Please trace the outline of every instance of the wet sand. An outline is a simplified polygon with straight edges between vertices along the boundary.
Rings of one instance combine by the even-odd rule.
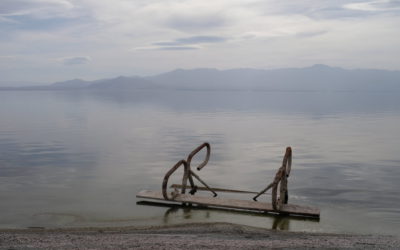
[[[202,224],[187,224],[171,226],[147,227],[139,228],[135,227],[113,228],[90,228],[68,229],[37,229],[15,230],[0,230],[0,249],[251,249],[274,248],[295,249],[322,248],[373,249],[398,249],[400,245],[400,238],[392,236],[336,234],[295,232],[278,231],[225,223],[206,223]]]

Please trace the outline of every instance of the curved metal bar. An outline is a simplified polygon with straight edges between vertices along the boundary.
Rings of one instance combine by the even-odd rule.
[[[280,196],[278,199],[277,194],[278,186],[280,183],[280,189],[282,189],[282,181],[281,183],[282,178],[285,174],[285,168],[282,166],[278,171],[275,176],[273,183],[272,192],[272,205],[274,210],[279,210],[282,201]]]
[[[194,183],[193,178],[191,174],[192,170],[191,172],[190,167],[188,164],[188,169],[189,169],[188,173],[188,177],[191,188],[192,189],[188,192],[192,195],[194,195],[197,191],[197,187]]]
[[[194,171],[189,170],[190,175],[192,175],[201,183],[205,186],[207,190],[213,193],[214,197],[218,196],[217,195],[217,193],[211,188],[197,175],[193,172]]]
[[[283,168],[285,172],[282,176],[282,177],[280,181],[280,203],[283,204],[287,204],[288,202],[288,178],[290,174],[292,161],[292,152],[291,147],[287,147],[286,150],[283,162],[282,168]]]
[[[272,188],[272,205],[275,210],[279,210],[283,204],[288,204],[288,196],[287,179],[289,176],[291,170],[292,158],[292,152],[291,147],[287,147],[285,154],[283,158],[282,165],[278,170],[274,178],[273,182],[255,196],[253,198],[254,201],[257,201],[257,198],[271,188]],[[278,185],[279,187],[279,198],[278,195]]]
[[[201,170],[208,162],[210,157],[210,144],[206,142],[205,142],[191,152],[188,157],[187,159],[187,163],[190,169],[190,167],[191,161],[194,156],[195,155],[205,147],[207,148],[207,152],[205,160],[198,166],[197,165],[197,170]]]
[[[174,198],[173,196],[172,198],[168,197],[167,189],[169,176],[170,177],[182,164],[184,167],[184,174],[182,182],[182,189],[181,193],[185,193],[187,181],[189,174],[189,166],[186,161],[182,159],[183,160],[178,161],[166,174],[164,177],[162,185],[162,193],[165,200],[173,200]]]
[[[285,166],[286,170],[286,177],[289,177],[291,169],[292,161],[292,151],[291,147],[287,147],[286,150],[282,165],[283,166]]]
[[[274,183],[269,184],[265,189],[264,189],[258,193],[257,194],[257,195],[252,198],[254,199],[252,200],[257,201],[257,198],[261,195],[268,191],[272,186],[273,188]]]

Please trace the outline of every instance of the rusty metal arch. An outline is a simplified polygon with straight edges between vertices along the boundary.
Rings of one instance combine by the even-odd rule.
[[[275,211],[281,209],[282,205],[288,203],[288,194],[287,179],[290,175],[292,160],[292,151],[291,147],[287,147],[285,154],[283,158],[282,165],[278,170],[274,178],[273,182],[255,196],[252,198],[256,202],[258,197],[266,192],[272,187],[272,205]],[[279,186],[279,198],[278,195],[278,184]]]
[[[207,150],[206,154],[206,157],[204,161],[198,166],[196,167],[199,172],[208,162],[210,157],[211,149],[210,144],[207,142],[205,142],[199,146],[195,149],[188,155],[187,162],[190,167],[191,163],[191,162],[194,156],[198,153],[199,153],[205,146]]]
[[[188,178],[192,188],[190,192],[193,196],[197,191],[197,187],[194,183],[193,178],[194,177],[201,183],[204,185],[207,190],[213,193],[214,197],[216,197],[217,193],[211,188],[195,173],[191,170],[191,162],[194,156],[198,153],[204,148],[206,148],[206,156],[204,160],[200,165],[196,167],[199,172],[203,167],[207,165],[208,162],[210,157],[211,149],[209,142],[205,142],[199,146],[192,151],[188,156],[187,160],[189,172]]]
[[[184,167],[184,174],[182,180],[182,186],[181,193],[184,194],[186,189],[187,179],[188,179],[189,171],[188,165],[186,161],[182,159],[182,160],[179,161],[165,174],[162,185],[162,192],[164,199],[169,200],[174,200],[174,199],[178,193],[177,190],[173,191],[172,193],[173,197],[172,198],[168,197],[168,191],[167,193],[168,183],[169,177],[181,166],[183,165]]]

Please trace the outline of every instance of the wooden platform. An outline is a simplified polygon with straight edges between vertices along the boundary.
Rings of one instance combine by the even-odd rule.
[[[188,194],[180,194],[173,200],[165,200],[163,196],[161,191],[155,191],[141,190],[135,197],[141,198],[157,200],[161,200],[167,202],[189,203],[194,204],[207,206],[214,207],[234,209],[247,210],[263,212],[270,212],[274,213],[294,215],[315,217],[319,218],[320,214],[320,210],[316,208],[291,204],[285,204],[281,210],[277,211],[273,209],[270,203],[261,202],[257,202],[250,200],[229,199],[212,197],[196,196]]]

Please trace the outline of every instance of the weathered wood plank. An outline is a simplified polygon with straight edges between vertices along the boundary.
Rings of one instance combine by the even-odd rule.
[[[210,206],[217,207],[258,211],[267,212],[271,212],[283,214],[287,214],[307,216],[318,217],[320,216],[320,210],[316,208],[291,204],[283,204],[282,209],[278,211],[273,209],[272,205],[269,203],[242,200],[234,199],[229,199],[213,197],[195,196],[184,194],[178,194],[174,200],[170,200],[166,201],[163,196],[161,191],[155,191],[141,190],[135,197],[149,199],[162,200],[168,202],[179,202]]]

